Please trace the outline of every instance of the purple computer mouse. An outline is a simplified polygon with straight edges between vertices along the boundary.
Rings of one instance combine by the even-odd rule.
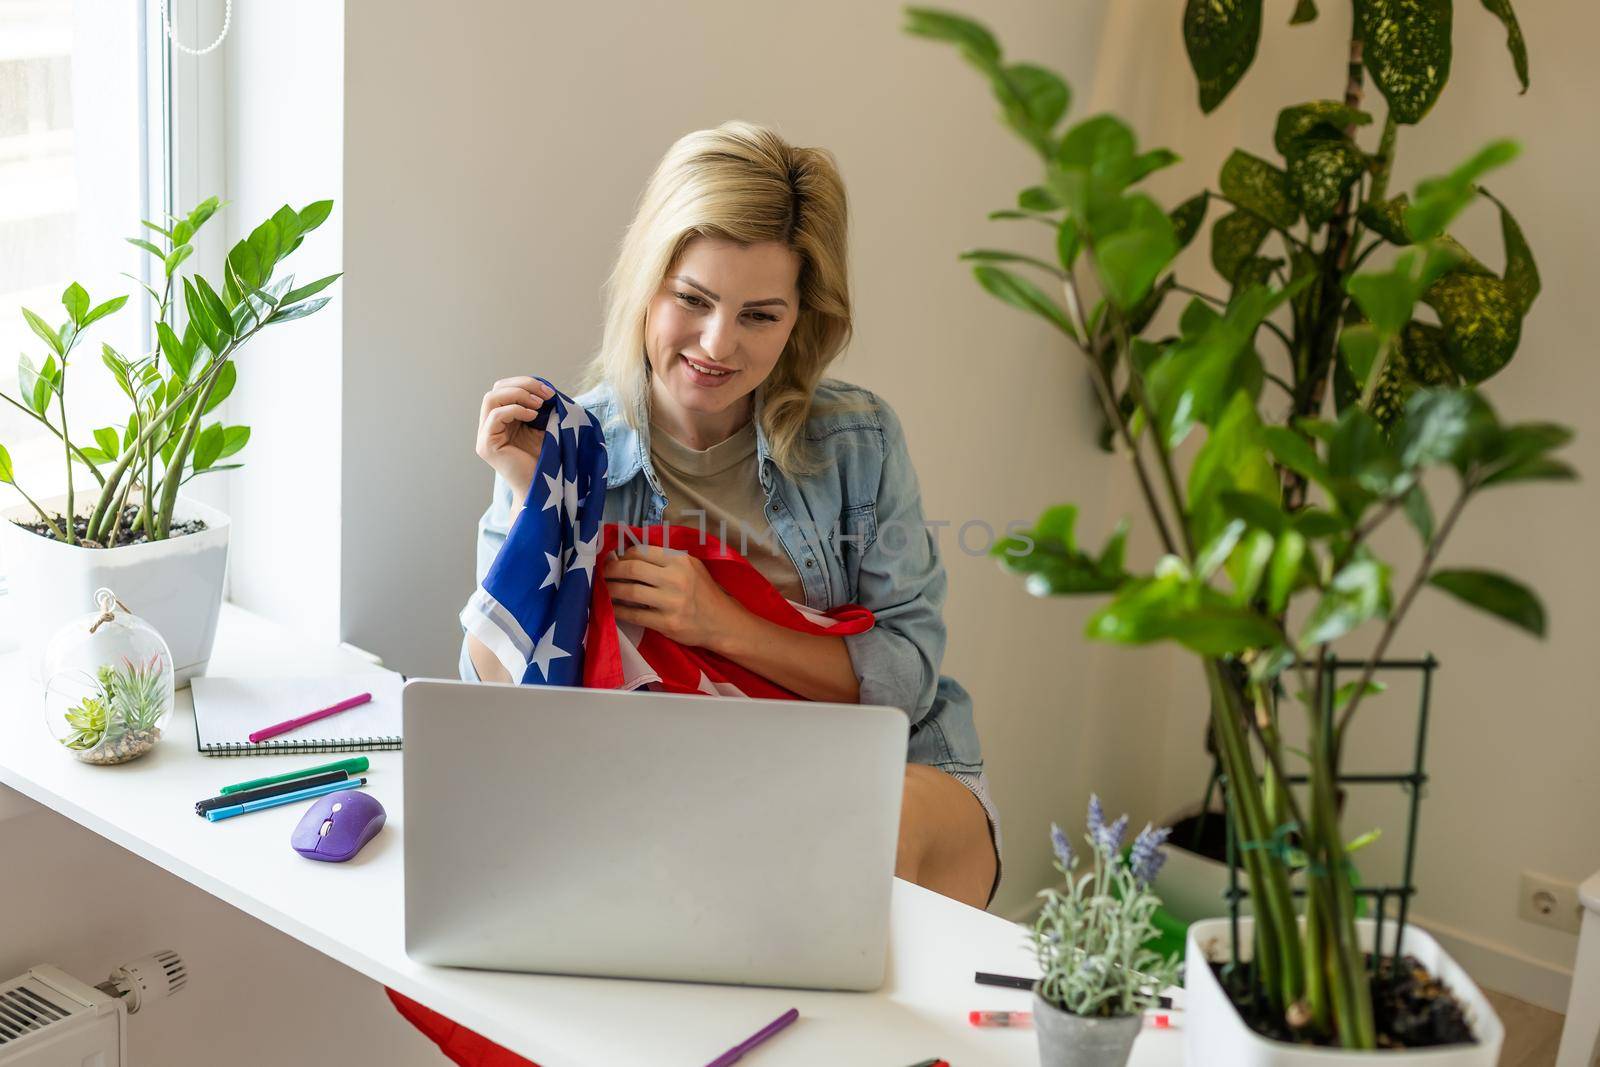
[[[350,859],[382,829],[387,813],[375,798],[364,792],[352,789],[335,792],[316,799],[304,815],[291,836],[291,844],[295,851],[310,859],[332,862],[342,862]]]

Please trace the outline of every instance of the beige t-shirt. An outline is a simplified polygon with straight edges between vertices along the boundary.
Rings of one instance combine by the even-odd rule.
[[[652,463],[668,500],[664,522],[688,526],[718,539],[748,559],[787,599],[802,603],[805,599],[800,575],[770,526],[765,513],[765,499],[755,458],[757,447],[755,424],[751,422],[727,439],[704,450],[694,450],[676,439],[653,420],[650,431]]]

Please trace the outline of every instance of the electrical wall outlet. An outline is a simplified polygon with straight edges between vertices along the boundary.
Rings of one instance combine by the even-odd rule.
[[[1578,897],[1576,884],[1529,872],[1523,872],[1518,907],[1519,917],[1530,922],[1575,934],[1579,934],[1582,915],[1582,906]]]

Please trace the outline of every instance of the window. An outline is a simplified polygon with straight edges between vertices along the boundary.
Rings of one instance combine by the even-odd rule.
[[[0,0],[0,391],[18,398],[17,353],[26,353],[35,365],[42,364],[47,350],[22,319],[20,308],[29,307],[53,325],[65,319],[60,292],[75,279],[99,302],[116,295],[142,292],[123,272],[143,277],[143,255],[123,239],[137,235],[149,201],[145,5],[77,0]],[[88,442],[93,428],[117,424],[127,416],[115,385],[100,363],[101,342],[135,355],[149,335],[144,301],[131,299],[126,308],[91,328],[74,353],[68,380],[68,414],[75,441]],[[18,480],[36,500],[64,491],[66,475],[59,443],[50,430],[10,403],[0,402],[0,440],[10,452]],[[1,486],[0,506],[23,503],[10,487]]]

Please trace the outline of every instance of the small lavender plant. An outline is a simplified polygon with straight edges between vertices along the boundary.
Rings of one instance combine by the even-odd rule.
[[[1158,933],[1151,919],[1160,902],[1149,887],[1166,858],[1162,847],[1171,829],[1146,827],[1137,836],[1126,860],[1119,855],[1129,822],[1126,814],[1107,825],[1098,795],[1090,798],[1085,839],[1092,853],[1093,869],[1077,875],[1079,861],[1065,832],[1053,824],[1051,838],[1058,870],[1066,877],[1066,890],[1046,889],[1039,894],[1045,901],[1030,933],[1041,969],[1040,996],[1057,1007],[1079,1016],[1110,1017],[1136,1014],[1156,1005],[1161,989],[1175,982],[1179,964],[1143,946]]]

